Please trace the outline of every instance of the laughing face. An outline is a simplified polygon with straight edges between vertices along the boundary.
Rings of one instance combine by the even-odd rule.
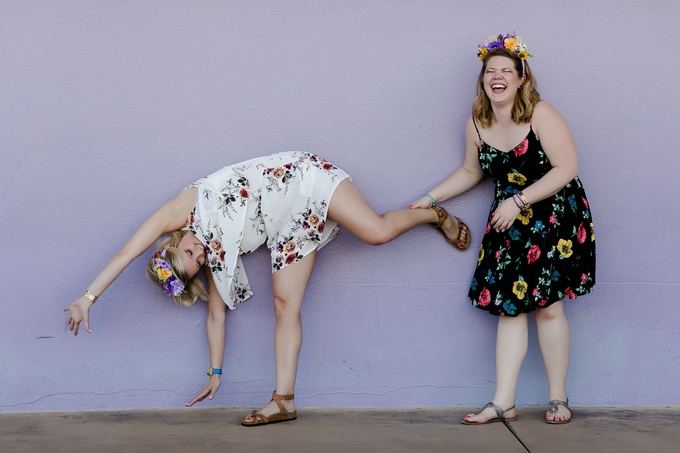
[[[515,62],[510,58],[503,56],[492,56],[485,62],[486,66],[484,70],[483,81],[484,89],[492,104],[501,105],[512,103],[519,88],[525,79],[524,75],[520,76],[515,66]]]

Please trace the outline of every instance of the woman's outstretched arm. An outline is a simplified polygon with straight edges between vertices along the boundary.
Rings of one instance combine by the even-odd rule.
[[[224,357],[225,343],[225,330],[226,306],[215,285],[214,280],[210,271],[207,267],[204,267],[208,288],[209,299],[208,300],[208,314],[206,326],[207,336],[210,355],[210,367],[214,369],[222,369]],[[209,378],[207,383],[202,391],[192,400],[186,404],[187,408],[198,402],[202,401],[207,397],[212,401],[221,384],[221,374],[213,374]]]
[[[88,287],[87,291],[94,296],[99,297],[106,289],[122,272],[131,262],[146,250],[163,234],[180,229],[184,224],[193,206],[197,189],[187,189],[157,210],[152,216],[148,218],[132,236],[125,245],[122,250],[117,253],[102,270]],[[89,322],[89,308],[94,303],[83,295],[63,310],[71,312],[68,320],[70,329],[77,336],[81,320],[87,332],[91,333]]]
[[[430,196],[437,202],[441,202],[461,194],[469,190],[473,187],[483,178],[484,174],[478,162],[478,137],[471,116],[466,123],[465,134],[466,150],[464,163],[448,177],[429,192]],[[433,202],[429,197],[425,196],[411,203],[410,208],[429,208]]]

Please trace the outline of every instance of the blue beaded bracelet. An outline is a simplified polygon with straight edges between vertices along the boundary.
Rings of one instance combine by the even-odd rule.
[[[428,197],[431,201],[431,205],[432,207],[436,206],[436,202],[434,198],[428,193],[427,192],[424,196],[424,197]]]
[[[208,370],[207,375],[210,376],[215,375],[213,374],[221,375],[222,373],[222,369],[215,368],[209,367]]]

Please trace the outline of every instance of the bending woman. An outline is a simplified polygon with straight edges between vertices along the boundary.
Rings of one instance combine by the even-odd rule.
[[[69,328],[77,335],[81,321],[89,333],[89,311],[92,304],[129,264],[164,234],[171,233],[157,243],[146,270],[148,278],[179,303],[191,305],[199,298],[208,300],[207,336],[210,353],[209,379],[203,390],[186,405],[190,406],[206,398],[212,399],[220,386],[225,340],[224,324],[227,306],[230,310],[253,294],[239,256],[252,252],[265,242],[271,253],[274,310],[276,318],[275,335],[276,387],[271,401],[261,409],[243,418],[242,425],[251,426],[295,419],[294,390],[302,333],[300,313],[304,295],[313,267],[317,250],[333,238],[338,232],[337,224],[343,225],[362,240],[372,245],[384,244],[420,224],[432,223],[442,230],[448,241],[461,250],[467,248],[471,239],[465,224],[442,209],[402,210],[376,214],[345,172],[318,156],[301,152],[284,152],[225,167],[191,184],[147,219],[93,281],[84,295],[67,307]],[[202,283],[195,275],[204,268],[208,285],[207,296]]]
[[[496,345],[496,391],[491,403],[461,420],[465,425],[515,419],[516,415],[514,403],[519,374],[528,346],[527,313],[534,312],[539,344],[548,378],[549,400],[546,423],[568,423],[573,415],[568,403],[566,384],[570,350],[570,328],[563,309],[563,299],[591,293],[595,280],[595,246],[592,220],[584,189],[577,175],[578,162],[575,144],[567,123],[554,107],[540,99],[535,80],[525,59],[529,55],[520,38],[514,35],[491,37],[479,46],[478,57],[483,61],[477,84],[477,96],[465,129],[466,155],[463,166],[430,192],[432,199],[424,197],[414,203],[411,207],[427,207],[436,200],[445,200],[469,190],[486,175],[495,181],[495,197],[491,207],[475,273],[470,286],[469,296],[475,306],[499,317]]]

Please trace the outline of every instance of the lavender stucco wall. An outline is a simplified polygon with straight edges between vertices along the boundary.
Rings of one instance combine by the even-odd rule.
[[[179,310],[143,279],[143,260],[134,261],[91,310],[93,333],[72,337],[61,309],[79,296],[99,270],[149,214],[188,183],[228,163],[283,150],[306,150],[321,154],[348,171],[377,211],[402,207],[449,174],[463,160],[463,131],[479,67],[474,46],[489,34],[517,30],[529,44],[541,94],[561,111],[571,126],[579,149],[582,177],[594,212],[598,244],[598,284],[593,294],[567,303],[573,338],[568,388],[575,405],[680,405],[679,242],[676,237],[680,191],[677,141],[679,59],[674,55],[680,6],[676,1],[524,1],[514,7],[505,2],[429,1],[5,1],[0,1],[0,269],[4,281],[0,309],[0,412],[181,406],[204,385],[208,356],[205,338],[205,303]],[[456,253],[433,228],[421,227],[380,248],[367,246],[345,231],[320,254],[303,310],[305,333],[296,394],[300,406],[473,406],[488,401],[494,390],[495,318],[471,307],[466,296],[491,196],[489,182],[444,205],[466,220],[474,234],[470,252]],[[257,295],[228,315],[225,374],[219,395],[209,405],[260,405],[268,400],[273,384],[271,288],[267,253],[262,249],[244,260]],[[548,386],[533,332],[516,400],[519,405],[546,404]]]

